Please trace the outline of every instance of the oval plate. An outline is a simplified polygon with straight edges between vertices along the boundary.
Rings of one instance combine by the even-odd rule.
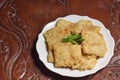
[[[95,73],[99,70],[105,67],[108,63],[113,55],[114,48],[115,42],[114,44],[114,40],[111,35],[109,30],[105,28],[105,26],[99,21],[95,19],[93,19],[87,16],[71,15],[67,15],[69,16],[57,18],[56,20],[51,22],[46,25],[45,26],[42,31],[38,36],[38,41],[37,39],[36,47],[39,57],[39,58],[49,70],[50,70],[63,76],[74,77],[81,77],[89,75]],[[104,37],[107,47],[108,50],[105,56],[102,58],[97,59],[97,63],[95,67],[93,68],[94,69],[81,71],[77,70],[71,70],[67,68],[55,68],[53,64],[48,62],[47,59],[48,52],[47,51],[45,41],[43,34],[43,33],[52,28],[53,28],[58,20],[58,19],[62,19],[60,18],[71,21],[72,22],[76,22],[82,19],[87,20],[93,21],[92,22],[93,24],[101,27],[100,33],[102,33]]]

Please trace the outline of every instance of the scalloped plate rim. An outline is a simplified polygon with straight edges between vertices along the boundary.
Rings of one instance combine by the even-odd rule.
[[[113,50],[114,52],[114,45],[115,45],[113,37],[112,37],[110,32],[103,24],[103,23],[96,19],[91,18],[87,16],[74,15],[73,13],[73,15],[69,15],[64,17],[60,17],[53,21],[48,23],[48,25],[47,23],[40,34],[39,32],[38,39],[36,45],[37,53],[38,51],[39,58],[43,63],[46,67],[47,68],[52,71],[63,76],[74,77],[81,77],[96,73],[98,71],[105,67],[109,62],[112,57],[114,53]],[[109,48],[109,45],[110,44],[112,45],[111,49],[108,50],[106,55],[104,55],[106,56],[97,60],[99,63],[95,64],[98,65],[96,69],[96,67],[91,70],[80,71],[76,70],[72,70],[64,68],[65,69],[61,68],[63,69],[59,68],[54,68],[53,64],[52,63],[48,63],[47,60],[47,58],[43,58],[48,56],[46,56],[44,55],[39,52],[42,52],[42,50],[46,50],[45,47],[46,47],[45,40],[43,36],[43,33],[48,30],[54,27],[54,26],[57,21],[58,20],[62,18],[63,19],[69,20],[73,22],[73,18],[75,23],[76,22],[81,19],[90,20],[94,23],[93,24],[97,23],[96,26],[99,22],[99,25],[102,25],[100,26],[101,28],[101,32],[104,36],[106,42],[106,36],[108,39],[109,37],[109,41],[110,43],[108,45],[108,42],[105,43],[107,43],[107,48]],[[101,63],[102,60],[104,60],[105,59],[106,61],[107,62],[102,65],[98,64]],[[111,55],[108,56],[108,52],[109,54],[111,51]],[[44,45],[44,47],[42,46],[40,46],[40,44]],[[68,70],[68,72],[66,72],[64,71]],[[46,55],[47,54],[46,52],[48,51],[45,51]],[[43,56],[42,58],[41,55]],[[42,43],[41,41],[42,39]],[[106,34],[108,35],[105,35]],[[99,67],[100,66],[102,67]],[[73,73],[70,73],[71,72]]]

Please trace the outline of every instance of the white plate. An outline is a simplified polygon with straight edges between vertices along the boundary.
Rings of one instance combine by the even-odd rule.
[[[93,19],[87,16],[71,15],[67,15],[69,16],[57,18],[56,20],[51,22],[46,25],[45,26],[42,31],[38,36],[38,41],[37,39],[36,47],[39,57],[39,58],[44,64],[48,69],[54,72],[64,76],[75,77],[81,77],[95,73],[99,70],[105,67],[108,63],[113,55],[114,47],[114,40],[111,35],[109,30],[105,28],[105,26],[99,21],[95,19]],[[101,27],[101,31],[100,31],[103,35],[107,45],[108,50],[105,56],[106,57],[100,58],[98,59],[97,62],[96,66],[93,69],[89,70],[82,71],[76,70],[72,70],[65,68],[55,68],[53,64],[52,63],[48,63],[47,58],[48,53],[46,47],[45,40],[43,36],[43,33],[52,28],[53,28],[56,23],[60,18],[62,18],[66,20],[73,21],[71,22],[76,22],[82,19],[87,20],[93,21],[92,22],[92,23]]]

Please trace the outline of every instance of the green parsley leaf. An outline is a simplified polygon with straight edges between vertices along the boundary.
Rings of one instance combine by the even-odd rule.
[[[72,34],[68,35],[68,36],[63,38],[62,41],[63,42],[71,42],[73,44],[81,44],[84,40],[81,36],[81,34]]]

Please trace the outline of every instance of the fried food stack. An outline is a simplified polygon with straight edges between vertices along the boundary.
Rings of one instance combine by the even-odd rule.
[[[97,59],[101,57],[104,57],[107,50],[106,44],[103,36],[100,32],[100,27],[97,26],[92,24],[92,22],[88,20],[81,20],[76,23],[73,23],[69,21],[63,19],[59,19],[56,24],[55,27],[45,32],[44,35],[46,41],[48,53],[48,62],[49,62],[53,63],[56,68],[60,67],[63,68],[68,68],[80,70],[85,70],[94,68],[97,62]],[[80,44],[73,44],[69,42],[66,43],[62,42],[62,39],[71,34],[81,34],[84,41]]]

